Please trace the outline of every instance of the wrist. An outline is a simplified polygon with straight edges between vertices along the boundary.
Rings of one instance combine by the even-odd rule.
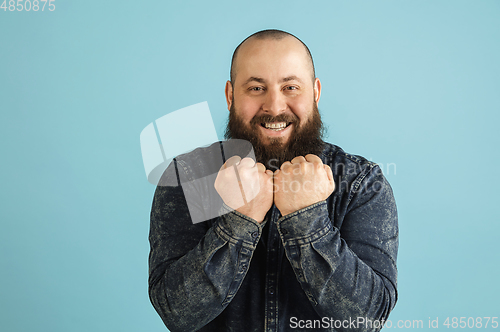
[[[254,210],[245,206],[235,210],[242,214],[258,222],[258,223],[262,223],[265,217],[265,214],[267,213],[261,213],[253,211]]]

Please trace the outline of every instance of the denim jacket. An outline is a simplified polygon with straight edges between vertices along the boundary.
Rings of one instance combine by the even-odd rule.
[[[336,188],[332,195],[327,199],[282,217],[278,209],[273,205],[262,224],[238,212],[227,209],[219,216],[200,223],[192,223],[182,188],[178,185],[159,185],[155,192],[151,211],[149,273],[149,296],[154,307],[170,331],[259,331],[377,331],[386,319],[397,302],[397,274],[398,226],[396,206],[391,187],[376,164],[358,156],[349,155],[337,146],[326,143],[320,158],[333,170]],[[180,176],[190,177],[191,167],[178,158],[174,167],[169,167],[162,177],[163,183],[175,184]]]

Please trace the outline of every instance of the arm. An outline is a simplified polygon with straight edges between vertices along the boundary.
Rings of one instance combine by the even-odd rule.
[[[391,188],[378,167],[373,165],[359,175],[348,192],[349,202],[339,230],[332,223],[328,215],[340,217],[335,209],[333,196],[327,202],[333,205],[329,208],[326,201],[318,202],[281,218],[278,222],[278,228],[285,248],[286,254],[304,291],[320,316],[342,321],[351,319],[361,323],[355,326],[361,330],[378,330],[371,325],[366,323],[366,319],[382,321],[386,319],[397,301],[396,282],[397,275],[396,262],[398,238],[397,212]]]
[[[167,327],[173,331],[194,331],[201,328],[220,314],[233,298],[241,284],[246,273],[254,250],[262,232],[262,225],[236,211],[233,211],[206,222],[192,223],[183,191],[181,186],[158,186],[155,192],[151,214],[149,270],[149,294],[152,303]],[[165,173],[164,183],[177,183],[175,171],[172,167]],[[182,168],[178,167],[180,173]]]

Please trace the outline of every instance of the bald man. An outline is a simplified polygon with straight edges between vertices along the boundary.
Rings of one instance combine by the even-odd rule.
[[[316,76],[312,56],[306,45],[293,35],[279,30],[264,30],[251,35],[236,48],[232,59],[230,80],[226,83],[225,94],[230,115],[225,138],[246,140],[252,144],[256,159],[236,155],[228,158],[220,170],[213,184],[222,204],[220,216],[192,224],[183,191],[179,186],[157,186],[151,212],[149,293],[153,305],[170,331],[341,331],[348,330],[369,331],[381,329],[397,300],[397,270],[398,228],[396,207],[391,188],[377,165],[361,157],[347,154],[339,147],[322,141],[323,128],[317,105],[321,95],[321,82]],[[179,178],[190,178],[193,168],[180,159],[162,177],[166,183],[180,182]],[[254,194],[242,202],[239,192],[243,188],[252,188]]]

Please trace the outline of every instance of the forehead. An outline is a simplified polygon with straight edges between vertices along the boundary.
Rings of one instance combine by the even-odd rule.
[[[236,81],[241,82],[249,77],[260,77],[271,81],[275,79],[279,80],[285,77],[296,76],[304,80],[313,76],[312,71],[312,65],[306,50],[300,41],[292,37],[286,37],[278,40],[274,39],[262,39],[252,38],[244,42],[241,46],[236,57],[235,65]]]

